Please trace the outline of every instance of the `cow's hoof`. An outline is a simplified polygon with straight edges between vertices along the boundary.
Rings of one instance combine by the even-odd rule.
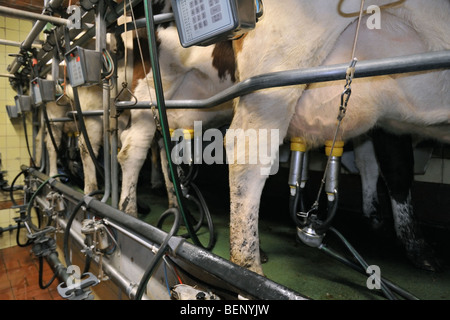
[[[369,222],[372,230],[377,231],[381,230],[384,224],[384,220],[380,217],[376,216],[371,216],[369,220],[370,220]]]
[[[408,253],[408,257],[417,268],[428,271],[433,272],[441,272],[442,270],[442,266],[439,260],[435,256],[431,249],[430,249],[425,252],[419,253]]]
[[[268,256],[261,248],[260,250],[260,256],[261,264],[267,263],[269,259],[268,260]]]
[[[138,210],[139,214],[144,215],[148,215],[151,211],[151,210],[150,206],[146,203],[138,200],[137,203]]]
[[[440,272],[442,271],[442,267],[440,263],[437,259],[433,257],[434,258],[430,258],[416,259],[412,260],[413,264],[418,268],[428,271],[433,272]]]
[[[165,187],[153,187],[152,185],[151,192],[152,194],[159,197],[165,197],[167,196],[167,192]]]

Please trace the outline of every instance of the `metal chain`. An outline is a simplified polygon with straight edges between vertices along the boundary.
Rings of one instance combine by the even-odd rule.
[[[148,77],[147,76],[147,71],[145,66],[143,54],[139,36],[137,34],[136,38],[140,55],[141,59],[142,66],[147,84],[148,91],[150,99],[151,102],[152,100],[152,96]],[[151,105],[150,105],[157,130],[162,133],[162,129],[161,124],[158,117],[158,113],[156,109],[156,104],[155,106],[152,102]],[[135,30],[138,30],[136,23],[136,21],[133,8],[130,2],[130,11],[132,16],[132,20],[134,24],[135,28]]]
[[[344,87],[344,91],[342,92],[341,97],[339,109],[339,113],[337,117],[338,122],[331,147],[330,153],[328,157],[324,172],[315,202],[312,205],[309,211],[305,212],[298,212],[297,215],[302,218],[308,218],[311,213],[318,210],[319,206],[319,200],[324,186],[326,182],[326,178],[329,166],[335,145],[340,128],[342,122],[346,114],[348,103],[352,92],[351,88],[351,84],[354,76],[357,60],[355,56],[356,48],[363,11],[364,4],[365,0],[361,0],[359,15],[357,26],[352,49],[352,59],[349,66],[346,71],[346,83]]]
[[[157,130],[161,133],[162,133],[162,129],[160,121],[158,116],[158,112],[157,112],[155,104],[151,103],[151,108],[153,116],[156,126]]]
[[[341,100],[339,108],[339,113],[337,117],[338,122],[331,147],[330,154],[328,157],[326,165],[317,196],[315,201],[308,212],[300,212],[296,214],[302,218],[308,218],[311,213],[318,210],[319,206],[319,201],[322,190],[324,186],[329,165],[333,151],[337,138],[340,128],[342,121],[346,114],[348,104],[351,94],[351,84],[354,76],[355,68],[357,62],[357,58],[354,58],[347,69],[346,74],[346,83],[344,87],[344,90],[341,95]]]

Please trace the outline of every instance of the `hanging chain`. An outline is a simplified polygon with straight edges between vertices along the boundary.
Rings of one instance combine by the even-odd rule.
[[[357,59],[355,57],[351,62],[349,67],[347,68],[346,75],[346,83],[344,87],[344,90],[341,95],[341,100],[339,109],[339,113],[337,118],[338,122],[338,130],[341,123],[345,116],[347,110],[348,102],[350,98],[352,92],[351,85],[354,75],[356,63],[357,63]]]
[[[139,36],[137,35],[136,37],[142,64],[143,72],[144,70],[145,79],[147,83],[147,87],[149,92],[150,101],[152,101],[152,96],[148,77],[147,76],[147,71],[145,66],[143,54]],[[158,115],[156,108],[156,105],[151,102],[150,106],[152,111],[153,118],[155,122],[156,127],[159,132],[162,132],[162,129],[161,124],[159,120]],[[133,8],[130,2],[130,11],[132,16],[132,20],[134,24],[135,28],[135,30],[138,30],[136,23],[136,21]]]
[[[329,166],[341,124],[346,114],[348,104],[352,91],[351,86],[355,72],[355,68],[357,61],[355,55],[361,21],[363,13],[364,1],[365,0],[361,0],[361,3],[358,21],[354,40],[352,50],[352,59],[349,66],[346,71],[346,83],[343,92],[341,93],[339,111],[337,118],[338,121],[331,148],[324,171],[324,172],[316,199],[309,210],[310,211],[304,212],[298,212],[297,215],[302,218],[308,218],[312,212],[317,211],[319,207],[319,200],[324,186],[326,182],[326,178]]]

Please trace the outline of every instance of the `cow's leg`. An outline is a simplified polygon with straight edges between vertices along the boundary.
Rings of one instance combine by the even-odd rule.
[[[98,185],[96,173],[96,167],[93,160],[90,155],[85,141],[84,135],[80,134],[79,142],[80,154],[83,166],[84,184],[84,193],[87,194],[98,190]],[[101,117],[87,117],[84,119],[88,137],[95,157],[97,159],[99,150],[101,145],[103,145],[103,126]]]
[[[58,174],[57,162],[58,158],[58,153],[54,146],[49,134],[48,132],[45,137],[45,142],[49,158],[49,176],[51,177]],[[52,132],[56,145],[58,149],[61,147],[62,131],[63,124],[59,124],[53,125],[52,123],[51,128]]]
[[[229,166],[230,204],[230,258],[232,262],[249,269],[257,273],[262,274],[258,226],[260,199],[268,174],[275,174],[270,169],[277,169],[278,161],[278,148],[286,135],[288,125],[292,114],[288,111],[293,109],[285,106],[293,106],[298,97],[298,92],[284,88],[279,94],[267,93],[255,93],[250,96],[241,97],[239,105],[235,109],[235,115],[225,138],[227,155]],[[273,112],[276,108],[277,112]]]
[[[157,141],[153,141],[151,145],[151,162],[152,166],[151,171],[151,186],[152,190],[163,188],[164,182],[164,177],[161,170],[160,151]]]
[[[382,226],[383,220],[382,214],[379,211],[379,206],[377,190],[377,186],[379,175],[379,169],[372,141],[368,136],[364,135],[353,139],[355,162],[360,174],[362,186],[362,194],[363,214],[368,220],[373,229],[377,230]]]
[[[230,210],[230,257],[231,261],[239,265],[247,268],[259,274],[263,274],[260,255],[258,226],[259,208],[260,197],[267,177],[260,174],[260,167],[233,164],[230,167],[230,196],[232,200]]]
[[[376,130],[373,134],[373,141],[376,154],[380,167],[382,177],[386,183],[391,199],[392,209],[396,233],[398,238],[405,248],[408,258],[417,266],[426,270],[435,271],[439,269],[439,265],[433,255],[432,251],[423,238],[414,213],[411,198],[411,189],[413,181],[414,169],[414,161],[411,137],[407,135],[400,136],[389,133],[382,130]]]
[[[167,155],[166,151],[163,145],[160,145],[160,152],[161,168],[164,179],[167,192],[168,202],[168,207],[171,208],[178,208],[178,201],[175,192],[174,186],[171,178]],[[174,170],[176,170],[176,167],[174,167]],[[162,141],[161,139],[160,142]]]
[[[118,160],[121,166],[122,172],[122,185],[119,203],[119,209],[130,215],[137,217],[138,212],[137,207],[137,185],[140,171],[146,159],[150,146],[155,134],[156,128],[151,110],[133,110],[131,115],[132,125],[121,134],[122,147],[118,155]]]

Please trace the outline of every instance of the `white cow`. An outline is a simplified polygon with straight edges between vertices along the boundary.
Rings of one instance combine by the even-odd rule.
[[[183,48],[180,44],[178,32],[175,26],[157,28],[159,60],[165,99],[176,100],[202,99],[207,98],[231,86],[234,81],[234,59],[231,44],[224,42],[212,46]],[[140,171],[145,160],[157,129],[152,110],[148,109],[132,109],[130,127],[121,134],[122,147],[118,155],[118,159],[122,169],[122,186],[119,204],[119,209],[133,216],[137,216],[136,188]],[[202,129],[217,128],[230,123],[232,116],[232,102],[228,102],[212,108],[204,109],[168,109],[167,112],[170,129],[194,129],[194,121],[202,121]],[[138,101],[155,101],[156,97],[151,69],[147,69],[147,79],[143,78],[136,82],[136,87],[132,89]],[[166,161],[163,150],[161,159],[163,172],[167,186],[170,207],[178,206],[173,193],[173,187],[169,179]],[[147,38],[142,40],[147,43]],[[135,68],[140,68],[138,63]]]
[[[235,42],[235,47],[239,81],[263,73],[329,64],[348,63],[351,59],[352,48],[356,30],[356,18],[344,18],[337,10],[338,1],[318,0],[314,1],[298,0],[277,1],[265,0],[264,18],[243,38]],[[339,139],[346,140],[361,135],[376,125],[393,132],[414,132],[449,141],[450,97],[448,86],[450,75],[449,70],[353,80],[350,103],[339,134]],[[309,149],[317,147],[334,137],[340,100],[344,82],[338,81],[307,86],[294,86],[260,91],[241,97],[237,103],[231,129],[279,129],[279,143],[290,137],[303,137]],[[370,30],[366,26],[366,18],[362,21],[356,55],[359,60],[373,59],[446,49],[450,48],[448,17],[450,13],[450,2],[446,0],[428,1],[408,0],[399,7],[381,11],[381,29]],[[230,231],[231,261],[263,275],[260,263],[258,233],[258,216],[260,197],[267,175],[261,175],[262,164],[249,164],[241,157],[241,165],[237,161],[230,165],[231,216]],[[342,7],[344,12],[358,12],[361,2],[357,0],[345,0]],[[403,233],[408,226],[399,211],[396,221],[397,229]],[[367,5],[384,5],[392,1],[366,1]]]

